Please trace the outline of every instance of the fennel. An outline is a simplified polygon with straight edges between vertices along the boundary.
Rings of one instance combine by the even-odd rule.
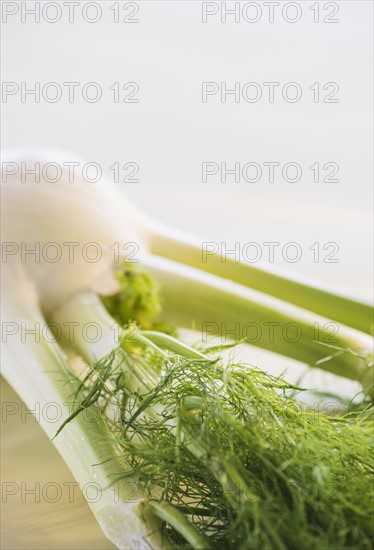
[[[96,185],[81,181],[70,182],[66,173],[58,185],[11,176],[2,182],[3,294],[2,317],[5,330],[2,373],[30,408],[54,401],[64,412],[65,420],[56,435],[45,418],[40,422],[81,485],[95,478],[103,489],[102,498],[90,505],[104,532],[120,548],[215,547],[246,548],[312,548],[344,546],[372,547],[373,538],[370,521],[371,416],[369,410],[337,419],[315,416],[312,411],[295,409],[290,393],[298,390],[286,382],[244,365],[224,364],[218,357],[191,348],[173,337],[169,323],[190,328],[204,321],[297,323],[303,334],[298,342],[260,338],[255,345],[360,381],[367,391],[372,387],[371,340],[359,331],[371,333],[367,304],[272,273],[240,264],[222,263],[218,258],[210,265],[198,262],[198,247],[169,236],[140,213],[109,183]],[[54,262],[34,257],[29,248],[53,242],[62,248],[66,242],[76,244],[75,252],[83,252],[87,243],[96,242],[103,253],[98,262],[88,262],[83,256]],[[139,242],[142,248],[141,263],[147,271],[135,270],[128,279],[114,264],[111,249],[114,242]],[[317,342],[308,328],[321,316],[352,326],[355,332],[340,325],[334,352]],[[71,339],[70,328],[74,323],[81,328],[94,321],[102,329],[98,341],[87,341],[79,329]],[[42,163],[57,159],[54,152],[36,156],[23,153],[18,162],[38,159]],[[160,283],[165,321],[159,319],[160,303],[151,275]],[[122,481],[136,485],[135,502],[128,500]],[[84,372],[77,372],[74,367],[74,353],[87,363]],[[38,340],[23,339],[19,328],[23,324]],[[88,408],[97,420],[89,423],[81,413]],[[136,318],[143,328],[134,327],[125,323]],[[326,502],[326,494],[332,487],[335,500]],[[321,343],[330,333],[321,329]],[[68,407],[69,401],[76,405],[72,414]]]
[[[69,170],[65,169],[58,184],[43,180],[38,182],[29,175],[22,182],[18,173],[6,177],[2,184],[2,238],[5,243],[5,259],[8,270],[20,264],[35,288],[42,309],[47,315],[77,292],[91,289],[102,295],[113,294],[118,287],[114,282],[113,269],[127,256],[123,251],[114,262],[113,244],[132,242],[139,246],[141,263],[159,280],[163,288],[164,310],[168,322],[190,328],[193,321],[199,324],[203,321],[216,322],[220,330],[223,323],[238,322],[243,325],[249,321],[286,325],[290,323],[298,325],[301,331],[301,339],[295,343],[281,337],[270,339],[264,335],[252,344],[312,365],[319,364],[323,368],[360,381],[366,387],[372,386],[372,372],[368,372],[367,361],[354,358],[348,353],[326,354],[326,348],[315,344],[315,337],[310,327],[317,322],[321,324],[320,342],[329,342],[330,332],[324,329],[323,319],[309,311],[326,314],[329,320],[338,321],[334,344],[343,350],[348,349],[363,357],[370,355],[372,341],[358,330],[370,333],[370,308],[366,303],[313,287],[299,283],[292,275],[266,274],[267,269],[213,258],[213,264],[201,262],[201,248],[192,240],[169,229],[169,237],[165,236],[166,230],[142,214],[110,181],[91,183],[77,177],[71,183]],[[52,158],[62,165],[65,159],[71,162],[73,156],[52,150],[48,152],[26,152],[5,156],[5,160],[25,163],[39,161],[42,167]],[[30,251],[37,247],[50,246],[51,242],[66,252],[59,261],[37,261]],[[86,243],[96,243],[102,253],[98,261],[87,261],[85,254]],[[204,274],[202,270],[209,270],[231,278],[233,282],[213,275]],[[351,331],[340,324],[342,320],[357,330]],[[237,282],[252,286],[255,290],[245,288]],[[187,284],[191,290],[189,295],[185,293]],[[310,311],[298,308],[305,305]],[[26,252],[22,257],[22,244]]]

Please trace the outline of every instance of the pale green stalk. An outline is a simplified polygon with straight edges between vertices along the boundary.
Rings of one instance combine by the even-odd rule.
[[[305,278],[276,268],[236,261],[232,258],[232,254],[224,257],[211,246],[208,250],[213,251],[204,258],[203,249],[203,241],[169,227],[153,223],[149,232],[149,249],[152,254],[173,260],[235,282],[306,309],[325,317],[372,335],[374,330],[374,322],[372,305],[362,300],[352,298],[334,289],[309,281]],[[219,243],[212,243],[217,245],[219,249]]]
[[[345,377],[360,381],[365,388],[371,387],[373,383],[373,368],[368,365],[372,358],[370,353],[372,341],[370,337],[335,323],[326,326],[327,320],[295,307],[213,276],[174,262],[148,255],[143,258],[142,263],[160,284],[162,290],[163,310],[166,319],[177,326],[197,330],[206,341],[207,334],[216,337],[235,336],[235,326],[240,337],[245,339],[247,326],[248,334],[252,336],[250,324],[257,328],[256,341],[250,339],[249,343],[276,353],[284,355],[312,366],[317,366]],[[297,341],[292,342],[292,329],[288,338],[281,332],[288,324],[296,326],[300,337]],[[341,348],[345,351],[332,350],[323,343]],[[315,323],[318,323],[319,341],[315,341],[316,331]],[[274,338],[271,337],[271,325],[274,331]],[[336,334],[331,335],[331,329],[337,330]]]
[[[153,518],[151,526],[143,518],[144,496],[140,490],[132,497],[131,502],[126,502],[126,491],[120,486],[110,487],[114,473],[119,473],[111,447],[103,437],[105,426],[98,409],[93,407],[89,418],[79,414],[55,439],[57,429],[63,420],[68,417],[76,406],[75,395],[78,388],[77,380],[72,374],[65,356],[53,339],[52,333],[46,330],[46,322],[36,304],[29,300],[20,287],[19,292],[23,300],[12,304],[11,322],[18,326],[35,332],[25,333],[24,329],[15,334],[6,336],[8,345],[3,345],[2,356],[2,373],[10,385],[16,388],[18,395],[31,411],[36,411],[37,420],[58,451],[79,484],[82,491],[93,491],[98,494],[98,500],[90,499],[90,507],[106,536],[120,549],[137,548],[147,549],[165,548],[166,542],[161,535],[160,524]],[[59,416],[59,422],[49,421],[48,409]],[[7,321],[3,318],[3,328]],[[136,484],[137,480],[129,479]]]

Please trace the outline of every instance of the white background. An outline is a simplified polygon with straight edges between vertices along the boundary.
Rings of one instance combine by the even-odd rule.
[[[221,10],[202,24],[202,4],[198,2],[138,2],[137,24],[114,23],[113,2],[99,2],[103,14],[97,23],[88,23],[83,17],[85,1],[76,7],[74,23],[68,23],[68,8],[60,2],[62,18],[53,24],[42,19],[38,24],[30,14],[22,24],[22,4],[32,7],[34,2],[18,2],[19,11],[3,25],[3,82],[22,82],[31,88],[36,83],[58,82],[65,91],[59,103],[49,103],[42,99],[39,104],[29,95],[23,104],[20,93],[9,97],[3,104],[3,147],[58,146],[98,163],[111,175],[109,168],[114,163],[136,162],[140,167],[138,183],[122,183],[123,190],[154,217],[194,233],[206,240],[225,241],[230,249],[236,243],[276,241],[282,244],[295,240],[302,246],[303,258],[292,265],[276,253],[276,264],[369,294],[372,280],[371,229],[372,213],[372,1],[320,2],[320,20],[326,17],[338,5],[337,23],[313,23],[312,1],[297,2],[303,14],[297,23],[288,23],[282,15],[283,3],[275,9],[275,23],[269,23],[268,9],[263,2],[257,2],[263,14],[257,23],[247,23],[241,15],[239,24],[228,14],[226,23],[221,23]],[[267,183],[267,174],[257,183],[235,182],[232,176],[223,184],[216,175],[202,183],[201,164],[208,161],[228,164],[254,162],[296,162],[303,168],[303,176],[298,183],[289,183],[278,177],[274,183]],[[235,102],[232,95],[222,104],[218,94],[202,103],[202,81],[225,82],[230,89],[237,82],[280,82],[272,105],[266,100],[267,88],[263,87],[263,97],[258,103]],[[137,104],[115,103],[109,87],[115,82],[125,83],[136,81],[140,88]],[[308,247],[315,243],[335,242],[339,245],[338,263],[315,263]],[[338,183],[314,183],[309,168],[314,162],[339,164]],[[328,81],[339,84],[338,103],[314,103],[312,92],[307,88],[316,81],[322,86]],[[299,83],[304,94],[298,103],[289,103],[282,98],[280,88],[290,80]],[[83,85],[94,80],[103,88],[103,98],[95,104],[84,101],[81,94]],[[63,82],[79,82],[76,102],[69,103]],[[50,7],[46,18],[54,18],[57,11]],[[119,2],[121,16],[130,15],[123,8],[124,2]],[[293,19],[296,13],[291,7],[286,13]],[[86,17],[92,19],[96,13],[91,8]]]

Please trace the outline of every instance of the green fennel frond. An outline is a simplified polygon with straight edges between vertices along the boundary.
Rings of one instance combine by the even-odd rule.
[[[220,360],[185,357],[171,352],[161,355],[141,344],[126,344],[93,366],[88,377],[92,382],[79,385],[77,408],[65,424],[94,401],[104,411],[112,408],[113,414],[106,414],[107,437],[116,450],[117,473],[114,482],[125,482],[130,475],[137,480],[149,501],[150,510],[164,520],[164,529],[173,548],[227,548],[231,549],[266,548],[292,549],[309,548],[371,548],[374,540],[372,511],[373,499],[373,423],[372,408],[329,418],[295,401],[296,388],[284,380],[247,365],[233,363],[226,365]]]

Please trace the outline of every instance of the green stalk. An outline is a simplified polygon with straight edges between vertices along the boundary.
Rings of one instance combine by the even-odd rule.
[[[223,257],[220,253],[209,254],[203,262],[202,242],[188,235],[160,225],[154,225],[150,234],[150,249],[151,253],[230,280],[266,294],[293,304],[371,335],[374,335],[374,322],[372,305],[361,300],[357,300],[322,285],[311,284],[305,278],[289,273],[284,273],[274,267],[269,268],[264,266],[259,267],[253,264],[235,261],[230,257]]]
[[[212,336],[222,336],[234,330],[242,340],[247,336],[246,329],[252,323],[257,331],[255,339],[250,339],[249,343],[262,348],[332,372],[345,377],[360,381],[365,389],[373,385],[373,369],[367,366],[372,358],[369,353],[372,341],[370,337],[347,328],[336,323],[328,325],[326,320],[278,300],[273,299],[235,284],[167,260],[148,255],[142,259],[142,263],[160,284],[163,302],[163,312],[168,321],[178,326],[196,330],[206,339],[206,331]],[[295,326],[295,342],[292,330],[290,337],[284,332],[288,325]],[[316,323],[318,323],[318,339],[316,340]],[[271,325],[274,329],[274,338],[270,333]],[[330,345],[340,349],[331,351]],[[332,336],[331,329],[337,330]]]
[[[197,530],[185,516],[185,515],[174,506],[164,501],[163,502],[151,500],[149,506],[153,513],[162,520],[168,523],[178,531],[192,547],[197,550],[206,550],[210,548],[210,545],[208,539],[200,533]]]
[[[179,354],[185,357],[190,358],[200,359],[207,360],[207,357],[203,354],[180,341],[166,334],[160,332],[154,331],[142,330],[142,335],[148,339],[151,342],[161,347],[162,348],[166,348],[174,353]]]

